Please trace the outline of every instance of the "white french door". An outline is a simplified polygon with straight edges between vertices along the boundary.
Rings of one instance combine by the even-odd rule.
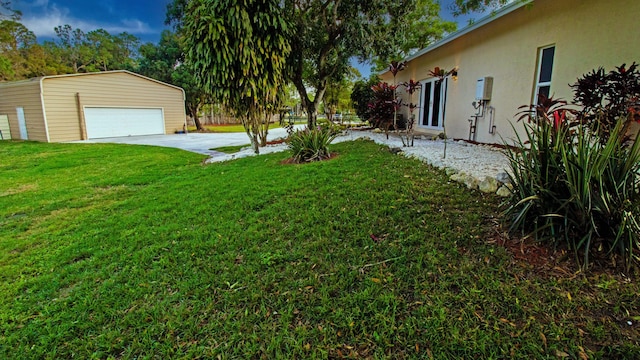
[[[446,101],[446,93],[448,82],[448,78],[446,78],[441,81],[435,77],[421,82],[420,112],[418,126],[428,129],[435,130],[444,130],[444,112]]]

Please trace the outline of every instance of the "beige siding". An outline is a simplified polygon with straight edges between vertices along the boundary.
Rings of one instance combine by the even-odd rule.
[[[11,130],[12,139],[19,139],[20,135],[16,107],[22,107],[24,111],[27,128],[28,140],[47,141],[47,137],[44,117],[41,104],[40,90],[38,78],[30,80],[8,83],[0,83],[0,115],[7,115],[9,119],[9,123]]]
[[[519,106],[530,103],[533,97],[537,67],[538,49],[549,45],[556,45],[551,86],[551,93],[557,98],[572,99],[573,95],[568,85],[575,83],[578,77],[600,66],[610,71],[614,66],[640,60],[640,54],[634,44],[640,43],[640,26],[637,20],[640,16],[640,3],[636,0],[618,0],[614,2],[599,0],[537,0],[530,6],[524,6],[409,62],[407,70],[399,73],[397,81],[429,79],[429,71],[437,66],[448,70],[459,66],[459,81],[450,81],[447,103],[445,123],[449,137],[467,139],[469,131],[469,118],[475,111],[471,105],[475,95],[476,79],[488,76],[494,77],[492,99],[489,105],[495,108],[496,135],[489,134],[489,119],[480,120],[478,124],[477,141],[489,143],[499,143],[515,135],[510,124],[515,118]],[[394,81],[387,72],[383,77],[387,81]],[[521,129],[521,124],[516,124],[517,129]]]
[[[101,73],[45,78],[43,82],[43,89],[47,120],[49,128],[51,141],[68,141],[81,139],[81,120],[76,97],[78,92],[82,107],[121,107],[144,108],[162,108],[164,113],[165,133],[170,134],[177,130],[182,130],[185,119],[184,100],[182,90],[126,72],[107,72]]]

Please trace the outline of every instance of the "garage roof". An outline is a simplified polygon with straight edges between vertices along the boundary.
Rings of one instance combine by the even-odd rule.
[[[7,87],[19,85],[26,83],[38,81],[41,82],[46,79],[51,79],[67,77],[86,76],[99,75],[103,74],[116,73],[124,73],[144,79],[150,81],[169,87],[174,88],[183,92],[183,98],[184,96],[184,90],[180,87],[170,84],[148,77],[126,70],[114,70],[110,71],[95,72],[85,73],[79,73],[69,74],[55,75],[45,76],[24,80],[8,82],[0,82],[0,87]]]

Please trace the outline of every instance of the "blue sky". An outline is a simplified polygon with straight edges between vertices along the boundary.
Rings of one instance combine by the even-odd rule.
[[[118,34],[122,32],[127,32],[137,36],[144,42],[157,42],[161,32],[166,27],[164,23],[166,6],[171,0],[12,0],[13,9],[20,10],[23,14],[21,22],[28,28],[35,33],[39,40],[48,40],[55,37],[54,27],[61,25],[68,24],[75,28],[79,28],[86,32],[100,28],[107,30],[110,34]]]

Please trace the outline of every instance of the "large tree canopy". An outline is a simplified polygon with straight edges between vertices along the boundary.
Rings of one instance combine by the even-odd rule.
[[[44,47],[38,44],[34,33],[28,29],[22,24],[15,20],[0,20],[0,81],[12,81],[47,75],[57,74],[60,68],[51,53]]]
[[[309,118],[308,125],[315,125],[318,108],[324,97],[329,81],[343,78],[348,72],[350,60],[357,57],[362,60],[369,60],[377,57],[385,61],[404,55],[414,48],[422,47],[439,38],[446,32],[454,29],[454,25],[441,20],[438,15],[439,6],[435,0],[282,0],[274,5],[279,8],[279,19],[293,26],[293,31],[289,32],[286,41],[292,48],[287,60],[287,78],[293,82],[308,113]],[[185,16],[194,18],[192,3],[202,3],[204,0],[175,0],[167,7],[167,22],[175,24],[180,31],[186,25]],[[220,15],[235,23],[242,23],[242,18],[230,6]],[[211,0],[205,2],[212,8],[223,8],[229,5],[227,0]],[[212,19],[211,27],[219,27],[220,19]],[[258,37],[259,33],[251,33],[250,36]],[[188,33],[193,33],[194,28],[189,28]],[[228,77],[224,73],[215,76]],[[212,56],[203,51],[203,56]],[[234,60],[242,59],[234,56]]]
[[[36,38],[33,32],[29,30],[21,24],[12,20],[0,20],[0,80],[12,80],[24,77],[23,70],[26,65],[25,52],[36,44]]]
[[[69,25],[55,27],[57,41],[47,41],[42,45],[38,44],[35,34],[17,20],[0,20],[0,80],[17,80],[47,75],[114,70],[119,69],[134,69],[138,50],[138,38],[128,33],[112,35],[102,28],[85,33],[79,29],[74,29]]]
[[[415,0],[410,11],[405,11],[404,16],[395,16],[390,18],[390,24],[386,27],[390,30],[384,35],[387,38],[387,42],[383,48],[377,49],[376,64],[378,69],[383,69],[387,67],[391,61],[403,59],[415,52],[428,46],[441,38],[446,34],[456,30],[456,23],[447,21],[443,21],[440,17],[440,4],[431,0]]]
[[[519,1],[521,2],[526,0],[455,0],[455,2],[452,6],[453,13],[457,16],[463,14],[481,11],[488,9],[494,9],[513,1]]]
[[[172,74],[177,66],[184,61],[184,52],[179,42],[178,35],[168,30],[164,30],[161,34],[158,44],[148,43],[141,45],[139,50],[140,54],[140,58],[138,62],[138,72],[143,75],[168,83],[172,82]]]
[[[346,76],[350,60],[355,57],[364,60],[376,58],[386,61],[404,54],[412,48],[425,46],[431,41],[439,39],[445,31],[456,29],[454,25],[442,21],[438,16],[438,6],[433,0],[372,0],[368,1],[350,0],[285,0],[285,10],[295,27],[291,39],[292,51],[289,60],[289,75],[299,92],[303,104],[308,112],[308,126],[315,125],[317,109],[324,96],[329,80]],[[309,93],[308,88],[313,88],[313,93]]]
[[[276,113],[279,96],[286,84],[285,79],[286,60],[290,50],[288,39],[289,26],[279,5],[279,0],[192,0],[186,5],[181,27],[185,42],[186,54],[186,61],[190,63],[195,74],[197,83],[216,99],[233,111],[237,117],[241,119],[250,138],[255,151],[258,152],[258,145],[266,143],[266,133],[271,114]]]

